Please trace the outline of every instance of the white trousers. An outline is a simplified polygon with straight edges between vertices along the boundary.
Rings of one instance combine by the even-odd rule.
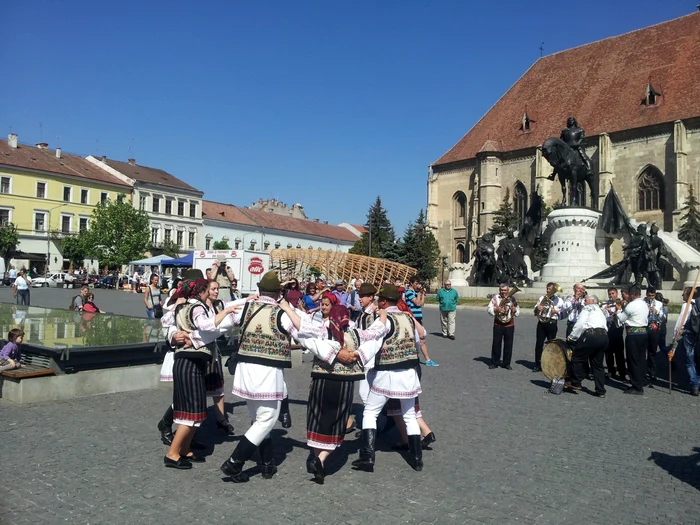
[[[280,400],[246,400],[249,411],[250,417],[253,422],[251,426],[245,434],[245,436],[249,441],[257,446],[261,443],[263,439],[270,437],[270,432],[274,427],[280,412]]]
[[[363,429],[377,429],[377,418],[382,409],[389,399],[388,397],[370,391],[365,404],[363,415]],[[400,399],[402,416],[405,423],[408,435],[420,435],[421,433],[416,417],[415,410],[415,398]]]
[[[366,377],[359,381],[359,394],[361,398],[363,405],[366,405],[369,393],[370,393],[370,386],[368,381]]]

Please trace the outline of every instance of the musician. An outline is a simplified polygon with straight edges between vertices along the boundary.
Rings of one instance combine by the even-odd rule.
[[[655,361],[659,343],[661,326],[665,322],[662,303],[656,299],[656,292],[655,287],[647,286],[645,302],[647,303],[649,315],[648,317],[647,338],[647,379],[650,384],[656,377],[655,373],[656,365]]]
[[[614,379],[624,381],[626,377],[626,364],[624,350],[624,327],[619,321],[616,315],[617,309],[616,305],[622,302],[618,295],[618,290],[614,286],[607,289],[608,297],[608,302],[603,305],[602,309],[607,318],[608,328],[608,339],[609,343],[606,353],[606,359],[608,374]]]
[[[567,338],[568,342],[575,345],[572,357],[572,366],[573,378],[568,385],[575,390],[581,389],[581,381],[587,376],[586,365],[590,362],[594,377],[595,385],[595,396],[604,398],[606,393],[605,388],[605,374],[603,363],[605,352],[608,346],[607,320],[599,305],[599,300],[595,295],[585,297],[585,305],[579,314],[570,334]]]
[[[558,285],[553,282],[549,282],[546,288],[546,295],[540,297],[534,309],[534,313],[538,318],[538,323],[536,333],[535,356],[535,365],[532,372],[541,372],[541,358],[545,340],[548,341],[556,338],[560,310],[563,305],[563,300],[555,294],[556,289]]]
[[[494,316],[493,335],[491,359],[491,363],[488,369],[496,369],[499,365],[508,370],[512,370],[511,363],[512,352],[514,333],[514,318],[518,316],[520,312],[519,307],[515,298],[509,295],[509,289],[507,284],[501,284],[499,287],[499,293],[493,296],[487,308],[488,314]],[[501,363],[501,347],[503,347],[503,360]]]
[[[628,363],[631,386],[625,392],[626,394],[643,395],[644,380],[646,369],[646,356],[648,340],[647,333],[649,310],[648,304],[641,297],[641,291],[638,286],[633,285],[628,288],[629,303],[623,309],[621,304],[617,305],[617,318],[624,324],[626,333],[626,355]]]
[[[576,283],[573,288],[573,295],[568,296],[564,303],[560,313],[560,318],[567,317],[567,325],[566,336],[568,337],[577,321],[580,313],[583,309],[585,305],[585,299],[586,291],[585,286],[581,283]]]

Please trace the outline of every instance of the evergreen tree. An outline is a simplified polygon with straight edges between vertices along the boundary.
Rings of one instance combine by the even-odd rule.
[[[0,254],[4,261],[6,270],[9,270],[9,261],[13,253],[16,249],[20,242],[18,232],[16,227],[12,222],[8,222],[0,225]]]
[[[212,250],[228,250],[231,248],[230,247],[227,241],[221,240],[219,241],[215,241],[212,246]]]
[[[375,203],[369,209],[365,226],[369,232],[362,234],[361,238],[356,242],[350,250],[350,253],[361,255],[370,255],[369,242],[371,236],[371,257],[385,258],[385,252],[391,253],[395,252],[394,246],[395,240],[395,232],[387,216],[387,212],[382,206],[381,201],[381,197],[377,196]]]
[[[439,245],[433,234],[428,228],[427,220],[423,210],[421,208],[418,218],[407,227],[403,239],[404,254],[402,263],[417,269],[417,274],[421,280],[430,281],[438,275],[438,270],[440,266],[440,252]]]
[[[519,218],[513,209],[510,199],[510,194],[509,189],[506,189],[506,193],[502,202],[498,210],[494,214],[494,223],[490,230],[490,232],[496,236],[504,236],[508,233],[518,231],[519,227]]]
[[[700,212],[698,209],[698,202],[694,195],[693,186],[690,185],[685,205],[681,210],[686,212],[682,217],[683,222],[678,231],[678,238],[688,244],[696,250],[700,250]]]

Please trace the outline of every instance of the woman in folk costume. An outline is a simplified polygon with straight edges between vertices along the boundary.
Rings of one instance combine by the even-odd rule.
[[[324,464],[330,453],[342,444],[351,410],[354,391],[354,382],[364,377],[364,372],[358,363],[355,351],[364,341],[380,346],[385,329],[382,320],[378,320],[370,329],[361,331],[350,327],[350,318],[349,311],[345,306],[335,305],[330,310],[327,323],[321,328],[306,314],[299,315],[286,301],[280,304],[280,308],[287,313],[299,332],[299,343],[314,354],[307,412],[307,443],[314,453],[307,462],[307,470],[314,475],[315,482],[324,484],[325,473]]]
[[[184,280],[178,292],[170,298],[171,305],[183,297],[186,301],[175,308],[175,325],[168,330],[175,348],[173,371],[174,388],[173,399],[174,422],[179,425],[164,459],[165,467],[180,469],[192,469],[192,461],[202,462],[205,458],[191,454],[190,449],[192,439],[196,430],[206,418],[206,389],[205,376],[216,349],[217,327],[227,315],[238,310],[239,306],[233,305],[216,314],[205,303],[208,296],[208,282],[202,278]],[[190,338],[175,337],[177,331],[191,333]],[[199,336],[194,336],[196,330]]]

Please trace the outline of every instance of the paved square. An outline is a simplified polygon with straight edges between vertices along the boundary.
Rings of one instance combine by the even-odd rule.
[[[278,423],[273,436],[280,473],[272,480],[262,480],[251,461],[247,465],[254,475],[248,484],[224,483],[218,469],[249,424],[248,411],[238,398],[226,394],[237,436],[227,441],[213,427],[213,413],[200,432],[200,439],[213,446],[208,461],[187,472],[163,468],[164,448],[154,427],[171,399],[170,383],[158,389],[18,407],[0,400],[0,441],[3,447],[0,468],[0,523],[281,523],[412,523],[575,524],[654,523],[687,524],[700,522],[700,448],[699,399],[682,392],[666,393],[665,384],[631,399],[610,383],[606,400],[583,394],[546,395],[543,375],[533,373],[520,362],[533,360],[535,319],[526,311],[516,324],[513,371],[487,369],[492,321],[483,311],[459,310],[456,342],[429,335],[429,349],[440,368],[424,368],[421,402],[425,418],[438,437],[432,451],[424,452],[425,470],[416,474],[399,454],[388,449],[396,437],[393,431],[380,439],[375,474],[353,471],[350,466],[359,445],[353,436],[331,457],[325,486],[315,485],[306,472],[305,418],[310,362],[287,372],[294,425],[287,433]],[[439,333],[439,321],[436,309],[425,309],[428,332]],[[684,370],[677,371],[682,385],[686,382]],[[137,305],[136,296],[120,298]]]

